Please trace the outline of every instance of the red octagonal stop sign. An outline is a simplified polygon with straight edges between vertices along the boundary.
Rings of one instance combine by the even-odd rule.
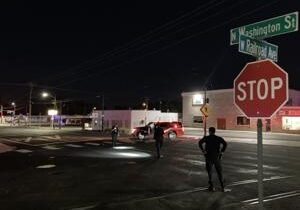
[[[243,113],[248,117],[265,118],[269,118],[273,116],[288,100],[288,74],[276,64],[270,60],[262,60],[260,61],[252,62],[248,63],[234,80],[234,103],[240,110]]]

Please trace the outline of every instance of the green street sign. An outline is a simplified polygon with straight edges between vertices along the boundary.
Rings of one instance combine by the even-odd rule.
[[[276,62],[278,61],[278,46],[271,44],[265,41],[256,39],[240,34],[239,43],[239,52],[240,52],[251,55],[260,59],[270,59]]]
[[[296,31],[298,31],[298,12],[294,12],[288,14],[276,17],[258,22],[240,27],[236,28],[230,30],[230,45],[238,44],[239,42],[239,35],[242,34],[253,38],[257,38],[261,39],[265,38],[279,35]]]

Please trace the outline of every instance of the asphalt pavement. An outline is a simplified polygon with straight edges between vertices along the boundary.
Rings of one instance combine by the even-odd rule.
[[[216,176],[214,178],[217,192],[207,192],[207,175],[205,169],[205,161],[198,148],[196,139],[182,138],[175,141],[164,141],[161,160],[156,158],[154,142],[150,140],[143,142],[138,142],[126,136],[121,137],[117,147],[112,148],[109,136],[91,135],[73,132],[62,135],[56,133],[25,136],[1,135],[0,144],[15,148],[0,154],[1,174],[0,195],[1,209],[10,210],[31,210],[40,209],[49,210],[118,209],[227,209],[257,209],[257,184],[256,145],[233,142],[229,142],[228,148],[222,161],[227,192],[220,192]],[[277,210],[282,209],[297,209],[300,204],[300,173],[299,168],[300,148],[274,145],[264,145],[264,203],[265,209]]]

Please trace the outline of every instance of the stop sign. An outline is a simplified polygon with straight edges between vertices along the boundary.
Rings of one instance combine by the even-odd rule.
[[[276,64],[270,60],[260,60],[262,61],[251,62],[246,64],[246,65],[235,79],[234,82],[234,103],[240,110],[243,113],[248,117],[265,118],[269,118],[273,116],[288,100],[288,74]]]

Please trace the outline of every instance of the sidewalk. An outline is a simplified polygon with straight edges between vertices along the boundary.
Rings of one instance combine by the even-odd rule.
[[[286,140],[275,140],[263,139],[263,144],[266,145],[286,146],[291,147],[300,147],[300,138],[298,142],[293,140],[292,141]],[[228,142],[244,143],[249,144],[257,144],[257,139],[255,138],[234,137],[233,137],[224,137],[224,139]],[[183,135],[185,136],[182,136],[191,139],[198,140],[203,137],[202,136],[200,137],[196,135]]]

